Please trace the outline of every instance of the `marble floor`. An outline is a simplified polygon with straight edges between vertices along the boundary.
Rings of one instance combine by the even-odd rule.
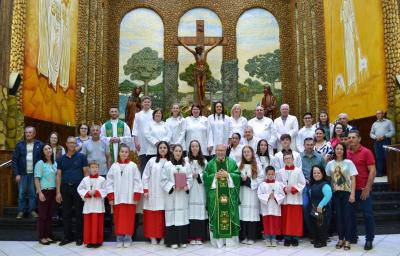
[[[79,255],[98,256],[121,255],[147,256],[152,255],[165,256],[174,255],[187,256],[191,255],[196,256],[224,255],[231,256],[237,256],[272,255],[277,256],[292,255],[297,256],[328,255],[365,255],[400,256],[400,234],[393,235],[377,235],[374,242],[374,249],[368,252],[363,250],[363,239],[360,239],[359,245],[352,245],[351,251],[338,250],[334,248],[338,237],[333,237],[327,247],[319,249],[314,249],[308,240],[300,241],[299,247],[285,247],[281,244],[275,248],[268,248],[260,241],[253,245],[241,245],[237,247],[218,249],[212,248],[209,243],[202,245],[188,245],[188,247],[183,249],[172,249],[161,246],[153,246],[148,243],[142,242],[136,242],[129,248],[116,248],[116,243],[112,242],[106,242],[102,247],[95,249],[89,249],[83,246],[76,246],[72,243],[63,247],[56,245],[45,246],[33,241],[26,242],[4,241],[0,241],[0,256],[6,255],[25,256],[47,255],[56,256],[61,255],[66,256]]]

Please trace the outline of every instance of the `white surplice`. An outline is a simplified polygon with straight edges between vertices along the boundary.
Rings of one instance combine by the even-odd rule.
[[[132,132],[132,136],[137,137],[138,142],[140,145],[140,149],[138,153],[138,155],[145,155],[149,146],[149,142],[146,140],[145,135],[147,131],[149,126],[148,126],[151,121],[153,121],[153,117],[152,116],[153,110],[149,109],[148,111],[141,110],[141,111],[135,114],[135,119],[134,117]]]
[[[186,136],[185,134],[186,149],[189,149],[189,145],[192,140],[198,140],[201,146],[203,156],[208,156],[210,155],[207,149],[207,147],[213,146],[214,148],[213,139],[213,135],[210,124],[209,123],[207,118],[203,116],[200,116],[196,118],[192,116],[190,116],[186,118]]]
[[[208,118],[208,122],[211,128],[213,136],[213,144],[214,146],[211,155],[215,155],[215,147],[220,144],[227,145],[229,144],[229,138],[231,138],[231,120],[228,115],[223,118],[222,114],[218,115],[219,114],[211,114]]]
[[[175,180],[174,173],[185,173],[187,178],[187,186],[190,188],[192,177],[191,173],[188,170],[186,163],[185,166],[179,165],[173,165],[169,160],[165,166],[162,175],[161,185],[166,194],[164,206],[165,206],[165,220],[166,226],[181,226],[189,224],[189,194],[182,189],[178,190],[173,188],[175,185]],[[173,189],[172,193],[169,192]]]
[[[158,164],[156,161],[156,157],[152,157],[147,163],[142,176],[142,181],[144,192],[148,192],[148,198],[143,198],[143,209],[153,211],[164,210],[164,207],[166,194],[161,185],[161,180],[165,165],[168,161],[165,159],[159,159]]]
[[[229,155],[230,158],[234,159],[237,164],[239,164],[241,160],[242,154],[243,145],[239,144],[238,143],[238,147],[237,145],[236,148],[231,147]]]
[[[80,183],[77,189],[78,192],[84,202],[83,210],[82,214],[97,213],[105,213],[104,199],[107,195],[106,186],[106,182],[104,177],[100,176],[96,178],[90,178],[90,176],[85,176]],[[99,191],[101,197],[96,197],[85,198],[85,195],[91,190],[95,191]]]
[[[146,150],[146,155],[156,155],[157,153],[157,149],[156,144],[160,142],[161,141],[166,141],[168,144],[170,141],[172,136],[172,132],[171,131],[168,127],[165,122],[161,121],[160,122],[156,122],[152,120],[151,122],[147,124],[148,128],[144,135],[148,143],[148,146]]]
[[[133,139],[131,135],[131,130],[128,125],[124,122],[124,129],[123,136],[119,138],[117,131],[117,124],[119,120],[120,119],[116,119],[114,120],[110,120],[112,125],[112,137],[107,137],[105,123],[101,126],[101,129],[100,136],[103,141],[106,142],[107,146],[110,144],[110,139],[113,137],[118,137],[121,141],[118,143],[113,143],[113,152],[110,153],[113,154],[115,162],[116,160],[117,162],[118,151],[118,147],[119,143],[124,143],[125,144],[129,146],[130,150],[134,150]]]
[[[277,172],[279,170],[283,168],[284,168],[285,165],[283,159],[283,155],[282,151],[275,153],[272,163],[272,164]],[[294,160],[294,166],[301,169],[302,167],[302,162],[301,157],[299,153],[295,151],[292,151],[292,153]]]
[[[256,159],[257,163],[260,167],[264,174],[265,172],[265,168],[270,165],[272,165],[273,160],[271,156],[267,157],[268,156],[262,156],[256,155]]]
[[[304,151],[304,140],[307,138],[313,138],[314,140],[315,134],[315,129],[317,129],[313,126],[309,127],[304,127],[300,129],[296,138],[296,147],[298,152],[300,153]]]
[[[282,119],[282,117],[279,117],[274,120],[274,124],[277,132],[276,134],[277,144],[277,148],[279,152],[282,148],[282,147],[280,143],[280,139],[281,135],[285,134],[289,134],[291,137],[291,148],[294,149],[296,148],[296,138],[299,128],[297,117],[292,115],[288,115],[285,122]]]
[[[200,176],[200,184],[197,178],[192,178],[192,181],[189,194],[189,219],[202,220],[208,219],[208,215],[206,209],[206,196],[204,187],[203,174],[204,169],[208,163],[204,158],[204,167],[199,165],[198,160],[194,160],[190,163],[188,157],[186,157],[185,160],[189,173],[196,173]]]
[[[283,184],[277,181],[276,181],[272,183],[263,182],[260,184],[257,192],[261,207],[261,215],[263,216],[270,215],[277,216],[281,216],[281,205],[285,197],[285,194],[283,188],[284,188]],[[271,199],[268,197],[272,194],[273,194],[275,198],[276,199]]]
[[[294,170],[286,170],[283,168],[278,171],[276,175],[276,179],[284,185],[284,187],[288,186],[288,185],[295,188],[298,192],[294,194],[290,192],[286,194],[286,196],[282,204],[285,205],[303,205],[302,192],[306,184],[305,178],[303,173],[301,169],[296,167],[295,168]]]
[[[176,117],[178,118],[173,117],[167,118],[166,123],[168,127],[172,133],[172,136],[170,142],[171,145],[175,145],[179,144],[182,145],[184,151],[186,151],[186,144],[185,140],[186,128],[186,119],[181,116]]]

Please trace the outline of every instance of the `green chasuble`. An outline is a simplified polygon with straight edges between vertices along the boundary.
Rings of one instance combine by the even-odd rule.
[[[206,192],[207,206],[209,217],[210,228],[213,234],[213,238],[217,239],[222,238],[229,238],[239,235],[240,224],[239,215],[239,202],[240,176],[240,172],[235,161],[226,157],[224,161],[220,161],[214,158],[207,165],[203,174],[204,184]],[[224,179],[216,180],[216,188],[211,188],[215,176],[219,169],[227,170],[234,183],[234,188],[228,188],[228,179]]]
[[[124,122],[120,120],[118,120],[117,125],[117,137],[122,137],[124,134]],[[113,134],[112,124],[110,120],[105,123],[106,136],[109,137],[114,137]],[[113,143],[109,143],[109,146],[111,154],[112,161],[113,163],[117,160],[113,158],[115,157],[114,156]]]

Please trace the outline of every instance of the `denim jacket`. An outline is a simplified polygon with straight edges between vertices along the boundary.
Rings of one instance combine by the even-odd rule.
[[[19,175],[25,175],[27,174],[26,169],[26,164],[27,166],[26,159],[27,151],[26,147],[27,145],[26,141],[22,140],[23,141],[18,142],[13,153],[12,160],[12,167],[14,176]],[[33,167],[41,158],[41,154],[42,144],[43,143],[38,140],[34,140],[33,155]]]

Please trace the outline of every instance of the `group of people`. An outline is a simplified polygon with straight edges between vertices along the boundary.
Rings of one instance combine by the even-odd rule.
[[[239,243],[252,244],[263,235],[267,246],[277,247],[277,236],[284,236],[284,246],[298,246],[299,238],[307,234],[316,248],[326,246],[330,221],[334,213],[339,239],[335,247],[350,250],[350,243],[357,243],[355,204],[361,204],[366,228],[365,250],[372,250],[375,226],[372,206],[371,191],[376,174],[375,159],[371,151],[360,144],[361,138],[358,130],[348,124],[348,116],[344,113],[340,114],[335,124],[330,124],[327,112],[320,112],[318,123],[314,124],[311,112],[303,115],[304,126],[300,130],[297,118],[289,113],[289,105],[283,104],[280,108],[281,116],[273,120],[266,116],[262,106],[256,106],[254,119],[248,120],[242,116],[240,105],[236,104],[232,107],[231,116],[226,116],[223,102],[214,102],[211,116],[203,117],[199,105],[192,105],[189,117],[183,118],[178,103],[171,107],[171,116],[164,122],[162,109],[151,110],[151,99],[145,96],[141,100],[143,109],[135,115],[132,129],[119,118],[118,108],[110,108],[110,119],[102,125],[79,125],[79,137],[68,136],[65,150],[58,142],[57,132],[50,133],[49,143],[42,143],[35,139],[35,127],[25,127],[25,139],[18,143],[13,154],[13,167],[19,187],[18,218],[22,218],[25,212],[38,219],[39,243],[46,245],[56,241],[50,229],[56,203],[61,203],[64,228],[64,237],[58,245],[65,245],[75,240],[77,245],[85,244],[89,247],[99,247],[103,242],[104,214],[109,204],[113,215],[118,247],[130,247],[135,227],[135,212],[143,210],[144,235],[153,244],[164,244],[172,248],[184,247],[188,244],[200,244],[209,239],[214,247],[231,246]],[[378,176],[384,173],[384,151],[378,147],[389,143],[394,131],[390,120],[383,118],[383,111],[377,111],[377,120],[372,127],[370,136],[376,141],[375,151],[377,158]],[[139,166],[130,160],[133,151],[139,156]],[[72,230],[72,220],[73,214],[76,222],[74,236]]]

